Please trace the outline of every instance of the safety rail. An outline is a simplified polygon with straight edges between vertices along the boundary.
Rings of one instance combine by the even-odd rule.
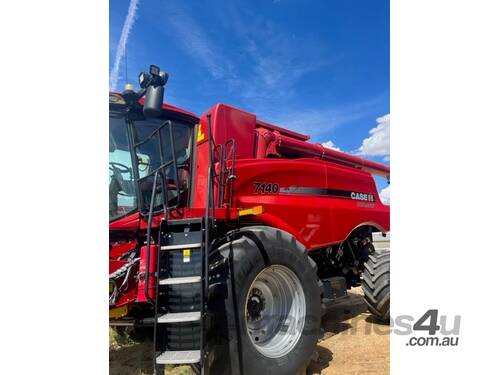
[[[207,177],[207,187],[205,211],[205,216],[203,221],[204,239],[201,253],[202,269],[202,300],[200,346],[200,357],[202,372],[205,375],[209,374],[209,367],[207,363],[209,350],[206,338],[209,282],[209,263],[212,233],[216,229],[215,216],[215,208],[225,207],[223,205],[231,206],[233,182],[235,178],[235,141],[232,139],[227,141],[223,144],[215,144],[212,133],[211,122],[211,114],[207,114],[208,141],[209,143],[209,163]],[[214,196],[214,186],[217,182],[218,187],[217,200]],[[229,183],[228,198],[227,204],[225,200],[226,188]],[[231,161],[230,169],[227,166],[228,155]],[[218,162],[218,174],[215,166]]]
[[[135,139],[136,132],[132,128],[129,134],[132,134],[134,138],[132,146],[133,152],[132,163],[133,163],[140,210],[145,210],[141,186],[144,182],[153,177],[153,181],[147,218],[146,253],[146,261],[144,277],[144,291],[147,302],[154,303],[154,301],[149,294],[150,284],[149,286],[150,266],[151,240],[151,229],[153,216],[160,211],[155,210],[156,203],[155,201],[158,188],[160,188],[162,196],[162,210],[165,218],[167,218],[170,211],[178,208],[180,201],[180,190],[178,178],[178,170],[176,156],[175,144],[173,134],[173,126],[171,120],[166,120],[163,124],[154,130],[144,139],[140,141]],[[158,139],[158,146],[160,157],[159,167],[151,171],[146,175],[141,178],[138,174],[138,162],[137,157],[140,147],[153,139],[156,135]],[[169,190],[166,185],[167,174],[166,169],[173,165],[173,180],[176,192],[175,199],[175,204],[169,206],[168,193]],[[169,132],[169,137],[171,153],[171,159],[167,160],[164,154],[162,130],[168,126]],[[133,127],[132,121],[129,121],[129,126]],[[158,176],[160,176],[160,184],[158,187]]]
[[[200,336],[200,352],[201,370],[204,375],[208,375],[209,371],[209,366],[207,366],[208,354],[209,350],[206,338],[208,303],[209,277],[209,257],[211,242],[211,233],[214,227],[215,213],[215,207],[213,193],[214,171],[214,154],[217,150],[218,146],[214,144],[211,128],[211,115],[207,113],[207,121],[209,149],[209,163],[207,177],[207,187],[205,211],[205,216],[203,221],[204,239],[203,247],[201,249],[202,282],[201,293],[202,301],[201,305]]]
[[[233,186],[233,182],[236,178],[235,171],[235,139],[228,139],[224,145],[219,145],[221,150],[221,155],[219,165],[218,184],[219,188],[218,201],[218,207],[231,207]],[[226,190],[228,184],[229,188],[226,201]],[[231,163],[229,168],[226,166],[229,159]]]
[[[220,208],[231,207],[233,186],[233,182],[236,178],[235,171],[235,143],[234,139],[231,139],[222,144],[213,145],[213,154],[217,156],[212,165],[213,176],[212,177],[212,184],[217,184],[218,188],[218,192],[215,207]],[[218,171],[214,166],[218,163]],[[227,166],[229,160],[230,162],[230,167]]]

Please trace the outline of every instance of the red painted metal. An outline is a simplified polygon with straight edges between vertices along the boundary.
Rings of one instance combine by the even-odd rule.
[[[294,160],[268,159],[241,160],[236,163],[237,179],[234,186],[235,206],[240,207],[252,207],[261,204],[264,208],[264,215],[255,216],[255,220],[291,233],[310,250],[316,249],[340,242],[347,238],[351,231],[359,225],[370,224],[385,232],[389,230],[389,208],[380,201],[373,179],[369,173],[329,163],[325,161],[304,158]],[[324,189],[350,190],[373,194],[375,202],[363,202],[347,198],[322,195],[278,194],[256,194],[254,182],[278,184],[283,189],[297,186]]]
[[[313,144],[294,137],[283,135],[280,131],[258,128],[256,129],[258,140],[256,158],[264,158],[269,156],[286,157],[309,157],[324,160],[362,170],[369,172],[375,175],[379,175],[389,177],[390,170],[387,165],[375,162],[342,152],[325,147],[320,144]]]
[[[286,130],[256,119],[254,115],[224,104],[217,104],[201,117],[201,132],[207,134],[206,114],[212,115],[212,127],[215,144],[222,144],[232,137],[236,143],[236,163],[235,167],[237,178],[234,184],[232,207],[245,208],[260,205],[264,207],[265,214],[257,216],[253,220],[288,231],[295,236],[310,250],[319,248],[345,240],[354,228],[363,225],[371,225],[384,232],[389,231],[389,206],[383,204],[380,200],[372,174],[388,177],[390,172],[389,166],[345,153],[326,148],[321,145],[307,142],[308,136]],[[254,182],[278,184],[280,188],[300,187],[352,191],[370,194],[374,197],[374,201],[366,202],[343,197],[308,194],[309,195],[272,193],[264,194],[255,194]],[[206,139],[198,144],[196,159],[195,194],[194,207],[203,208],[205,204],[206,190],[206,172],[208,164],[208,143]]]
[[[300,157],[310,157],[317,158],[339,164],[363,170],[376,175],[389,176],[390,170],[388,166],[383,164],[371,161],[355,156],[328,148],[325,147],[320,144],[313,144],[301,141],[285,136],[281,136],[276,140],[277,144],[276,149],[284,154],[292,155]]]
[[[112,259],[110,259],[109,264],[109,274],[111,274],[116,271],[120,268],[128,263],[127,261],[118,260]]]
[[[119,258],[121,256],[137,247],[137,241],[135,240],[129,240],[131,241],[119,242],[116,243],[112,244],[111,243],[109,257],[113,259]]]
[[[154,276],[157,264],[158,252],[158,245],[151,245],[149,262],[150,264],[149,269],[150,269],[148,297],[145,293],[145,279],[147,250],[146,246],[141,247],[140,253],[139,276],[138,287],[137,302],[147,302],[151,299],[156,299],[156,279]]]
[[[306,135],[296,132],[265,122],[261,120],[257,120],[256,123],[256,128],[258,129],[262,128],[267,129],[273,131],[278,131],[279,133],[292,138],[303,141],[306,141],[310,139],[310,136]]]
[[[165,103],[164,102],[162,107],[164,110],[179,114],[184,115],[191,118],[195,121],[198,121],[198,117],[193,113],[176,106],[169,104]],[[116,95],[121,96],[121,93],[115,92],[109,92],[110,95]],[[139,100],[139,104],[142,105],[144,104],[144,97],[143,97]]]

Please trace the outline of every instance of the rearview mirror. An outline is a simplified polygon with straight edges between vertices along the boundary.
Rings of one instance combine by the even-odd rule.
[[[139,82],[141,87],[146,89],[145,98],[143,108],[143,112],[146,117],[159,117],[162,113],[164,93],[164,87],[168,79],[168,73],[160,71],[160,68],[154,65],[151,65],[149,74],[143,73],[139,74]]]
[[[147,88],[145,96],[143,108],[143,112],[145,117],[158,117],[162,114],[162,110],[164,93],[164,86],[156,86],[152,85]]]

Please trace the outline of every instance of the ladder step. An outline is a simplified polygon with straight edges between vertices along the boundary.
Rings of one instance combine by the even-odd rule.
[[[190,276],[188,277],[182,277],[170,278],[159,280],[159,285],[172,285],[185,284],[201,282],[201,276]]]
[[[201,247],[201,243],[192,243],[188,244],[183,244],[173,245],[161,246],[161,250],[171,250],[186,249],[197,248]]]
[[[201,318],[201,312],[197,311],[193,312],[170,313],[168,313],[158,317],[158,323],[177,323],[188,322],[199,321]]]
[[[164,352],[156,358],[156,364],[192,364],[200,362],[200,350],[191,350],[189,351],[168,351]]]

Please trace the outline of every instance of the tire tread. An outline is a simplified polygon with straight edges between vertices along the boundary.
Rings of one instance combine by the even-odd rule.
[[[363,275],[362,288],[369,311],[379,319],[386,322],[389,320],[390,312],[390,251],[379,251],[369,256],[369,258],[365,265],[365,269]]]

